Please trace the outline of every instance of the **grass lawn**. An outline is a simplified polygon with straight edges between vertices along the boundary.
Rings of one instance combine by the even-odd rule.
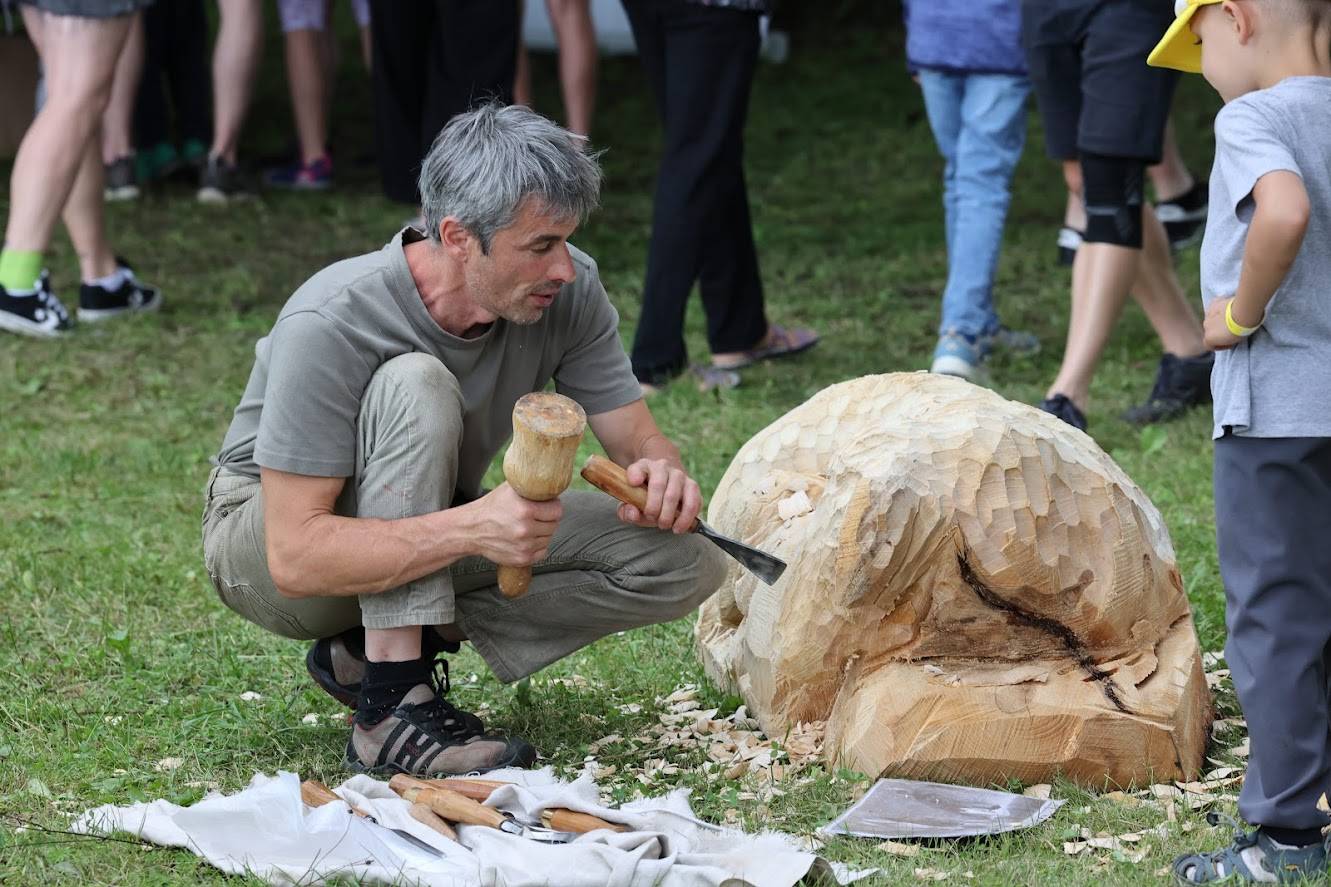
[[[373,169],[348,161],[368,151],[372,131],[369,98],[349,45],[336,111],[340,188],[324,195],[276,195],[233,208],[200,207],[183,185],[108,210],[114,245],[166,292],[166,309],[159,315],[78,331],[60,342],[0,339],[0,860],[0,883],[235,884],[185,853],[18,830],[18,818],[57,829],[88,806],[162,797],[190,804],[212,787],[235,791],[257,770],[290,769],[337,784],[346,728],[327,717],[338,710],[303,674],[304,645],[267,635],[224,608],[206,583],[199,538],[201,487],[251,368],[253,347],[297,284],[332,260],[378,248],[411,212],[380,198]],[[749,370],[737,391],[705,395],[679,383],[651,404],[708,493],[737,449],[755,432],[826,385],[863,374],[928,367],[945,271],[937,160],[917,90],[901,69],[899,32],[846,19],[796,34],[790,63],[759,70],[748,131],[749,184],[771,317],[820,329],[826,341],[803,359]],[[536,676],[523,693],[498,683],[469,652],[453,664],[461,704],[488,707],[493,724],[524,733],[565,773],[578,770],[592,742],[611,733],[631,738],[656,723],[660,699],[685,682],[701,684],[701,702],[727,711],[738,703],[705,685],[686,621],[608,638]],[[939,846],[908,859],[877,850],[872,841],[836,840],[823,850],[831,859],[881,867],[883,882],[915,880],[920,867],[975,884],[1093,884],[1150,882],[1174,854],[1227,839],[1187,810],[1170,823],[1160,807],[1116,803],[1059,783],[1053,791],[1069,803],[1044,826],[997,839]],[[1168,521],[1205,650],[1223,643],[1223,601],[1213,546],[1208,412],[1138,433],[1116,415],[1149,390],[1160,348],[1140,312],[1131,309],[1108,347],[1089,417],[1097,440],[1151,496]],[[658,130],[634,59],[613,59],[604,64],[596,141],[607,148],[604,207],[575,239],[597,259],[628,339],[635,325],[648,235]],[[1034,115],[996,289],[1007,324],[1036,331],[1047,347],[1036,359],[996,361],[993,385],[1008,397],[1033,402],[1055,373],[1066,322],[1069,273],[1052,262],[1064,195],[1056,166],[1045,158]],[[765,802],[744,796],[750,785],[705,779],[700,750],[673,755],[679,773],[655,778],[648,793],[689,785],[701,816],[804,833],[827,821],[867,785],[855,773],[824,773]],[[272,41],[245,151],[251,157],[280,152],[290,137],[278,42]],[[1209,170],[1214,97],[1196,77],[1182,87],[1176,123],[1194,171]],[[1108,853],[1065,856],[1062,842],[1086,830],[1118,834],[1164,824],[1166,833],[1142,840],[1143,861]],[[642,787],[633,774],[658,752],[627,740],[600,749],[600,760],[619,768],[604,784],[620,799]],[[76,301],[76,263],[62,232],[49,259],[57,291]],[[539,107],[558,109],[551,58],[536,56]],[[1197,253],[1192,249],[1178,263],[1187,289],[1197,292]],[[688,320],[692,352],[706,354],[696,300]],[[7,165],[0,204],[7,210]]]

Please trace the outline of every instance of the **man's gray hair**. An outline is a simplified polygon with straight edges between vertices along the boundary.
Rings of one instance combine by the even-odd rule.
[[[541,202],[544,211],[561,218],[583,222],[598,205],[602,174],[597,155],[590,152],[586,139],[574,134],[525,107],[490,102],[453,118],[441,131],[423,162],[419,182],[423,214],[429,238],[438,243],[440,223],[451,215],[479,240],[483,252],[488,253],[494,234],[512,223],[525,199],[534,198]]]

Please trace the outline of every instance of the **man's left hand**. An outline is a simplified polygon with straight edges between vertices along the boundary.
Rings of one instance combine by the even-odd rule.
[[[1226,350],[1232,348],[1243,340],[1231,333],[1226,322],[1226,310],[1233,297],[1214,299],[1207,309],[1204,321],[1204,345],[1213,351]]]
[[[698,484],[678,465],[662,459],[640,459],[627,467],[628,482],[633,485],[647,487],[647,501],[643,511],[631,505],[623,504],[619,507],[618,516],[623,521],[641,526],[673,531],[676,535],[690,532],[702,506],[701,492]]]

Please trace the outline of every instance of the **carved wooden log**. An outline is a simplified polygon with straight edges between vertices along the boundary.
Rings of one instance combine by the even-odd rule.
[[[1166,528],[1151,501],[1089,437],[1049,415],[957,379],[918,373],[865,377],[828,388],[754,436],[737,454],[712,498],[708,521],[720,531],[770,551],[791,564],[782,579],[770,589],[738,569],[702,608],[696,638],[706,670],[715,681],[742,696],[769,735],[780,736],[796,722],[828,721],[825,747],[831,760],[866,773],[979,784],[1046,781],[1060,773],[1092,786],[1195,778],[1203,762],[1211,709],[1192,618]]]

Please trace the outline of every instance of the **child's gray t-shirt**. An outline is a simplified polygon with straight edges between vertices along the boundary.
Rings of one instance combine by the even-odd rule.
[[[1238,435],[1256,437],[1331,437],[1331,77],[1295,77],[1229,102],[1215,119],[1216,151],[1210,186],[1210,206],[1201,256],[1201,281],[1204,304],[1235,294],[1240,279],[1245,241],[1254,212],[1253,189],[1262,175],[1283,170],[1299,174],[1311,201],[1311,217],[1300,252],[1269,306],[1263,326],[1231,350],[1218,352],[1212,376],[1214,400],[1214,438],[1222,437],[1227,429]]]

